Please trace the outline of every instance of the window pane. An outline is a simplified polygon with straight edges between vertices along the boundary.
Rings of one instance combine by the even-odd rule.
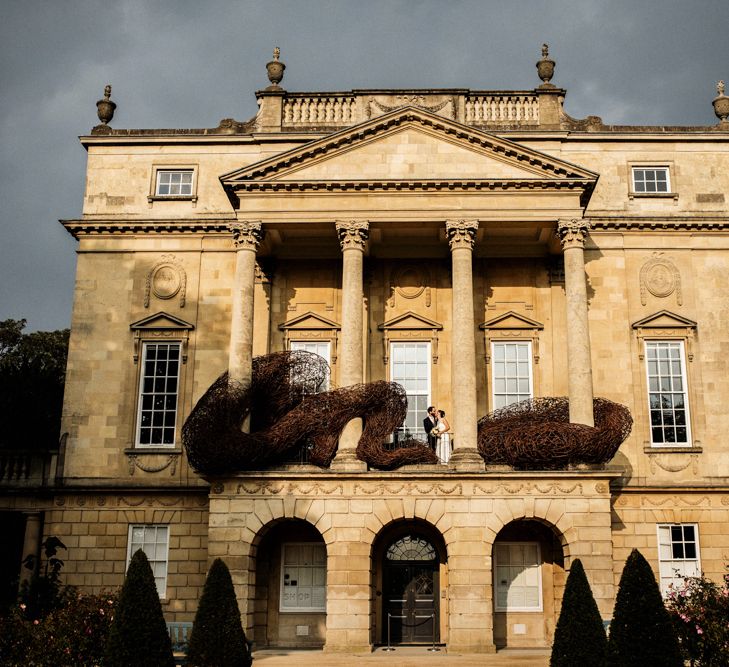
[[[426,342],[404,343],[393,342],[390,349],[391,363],[391,380],[402,385],[406,392],[408,403],[408,412],[404,424],[414,438],[425,439],[426,435],[422,425],[430,399],[430,381],[429,377],[430,361],[430,344]]]
[[[658,526],[659,552],[659,571],[661,588],[664,595],[668,593],[671,583],[678,583],[675,578],[683,576],[692,576],[700,571],[699,555],[696,540],[696,526],[692,524],[673,524]]]
[[[683,344],[678,341],[646,341],[646,371],[648,378],[650,417],[652,429],[652,443],[657,444],[688,444],[688,416],[686,412],[686,401],[683,358]]]

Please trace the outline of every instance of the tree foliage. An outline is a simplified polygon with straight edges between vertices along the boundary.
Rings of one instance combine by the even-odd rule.
[[[604,667],[607,648],[607,639],[600,614],[580,559],[575,559],[571,565],[565,588],[560,615],[556,628],[550,663],[550,667],[583,667],[587,665],[594,667]]]
[[[618,667],[681,667],[683,663],[672,625],[651,567],[637,549],[633,549],[626,562],[621,577],[608,642],[608,665]]]
[[[692,665],[699,665],[703,667],[724,667],[729,664],[729,574],[724,575],[723,586],[711,581],[703,575],[699,577],[684,577],[682,584],[676,586],[672,584],[668,594],[667,606],[678,637],[683,656]]]
[[[106,593],[95,595],[75,593],[64,601],[63,605],[55,609],[42,619],[33,619],[26,604],[20,603],[6,614],[0,615],[0,664],[9,667],[24,667],[31,665],[38,667],[97,667],[103,664],[104,649],[116,602],[116,594]]]
[[[0,320],[0,449],[26,449],[45,450],[55,447],[59,439],[69,333],[68,329],[58,331],[23,333],[27,320]]]
[[[174,660],[169,636],[150,564],[142,549],[136,551],[132,558],[120,593],[118,606],[112,623],[106,648],[105,667],[174,667]]]
[[[58,549],[67,549],[62,541],[54,536],[49,536],[42,543],[45,559],[45,567],[41,570],[34,554],[27,555],[23,561],[23,567],[33,572],[30,579],[23,582],[20,588],[19,597],[27,617],[31,620],[42,619],[54,610],[64,607],[75,592],[74,588],[61,585],[60,572],[64,565],[64,561],[58,556]]]
[[[250,653],[242,626],[240,614],[230,573],[224,562],[218,558],[213,563],[208,574],[194,621],[188,649],[188,663],[197,667],[249,667],[251,663]]]

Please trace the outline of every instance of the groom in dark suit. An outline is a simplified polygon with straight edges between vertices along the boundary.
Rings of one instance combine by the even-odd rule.
[[[427,409],[427,415],[423,421],[423,427],[427,437],[427,441],[430,448],[435,451],[437,443],[437,437],[430,434],[436,426],[438,421],[436,406],[429,406]]]

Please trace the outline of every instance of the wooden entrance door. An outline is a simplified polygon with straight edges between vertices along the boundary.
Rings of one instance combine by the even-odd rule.
[[[438,560],[432,546],[421,538],[406,536],[395,543],[388,549],[384,563],[383,582],[384,586],[383,595],[383,643],[388,642],[388,623],[390,632],[390,642],[394,644],[403,643],[428,643],[438,640]],[[408,556],[413,557],[428,558],[428,560],[405,560]],[[404,544],[409,548],[402,550],[394,547]],[[414,544],[419,548],[413,549]]]

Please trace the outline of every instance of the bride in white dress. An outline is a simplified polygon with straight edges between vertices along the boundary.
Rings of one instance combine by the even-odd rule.
[[[451,453],[450,430],[450,425],[445,415],[445,411],[440,410],[438,411],[439,417],[437,424],[438,433],[436,449],[436,453],[441,463],[448,463]]]

